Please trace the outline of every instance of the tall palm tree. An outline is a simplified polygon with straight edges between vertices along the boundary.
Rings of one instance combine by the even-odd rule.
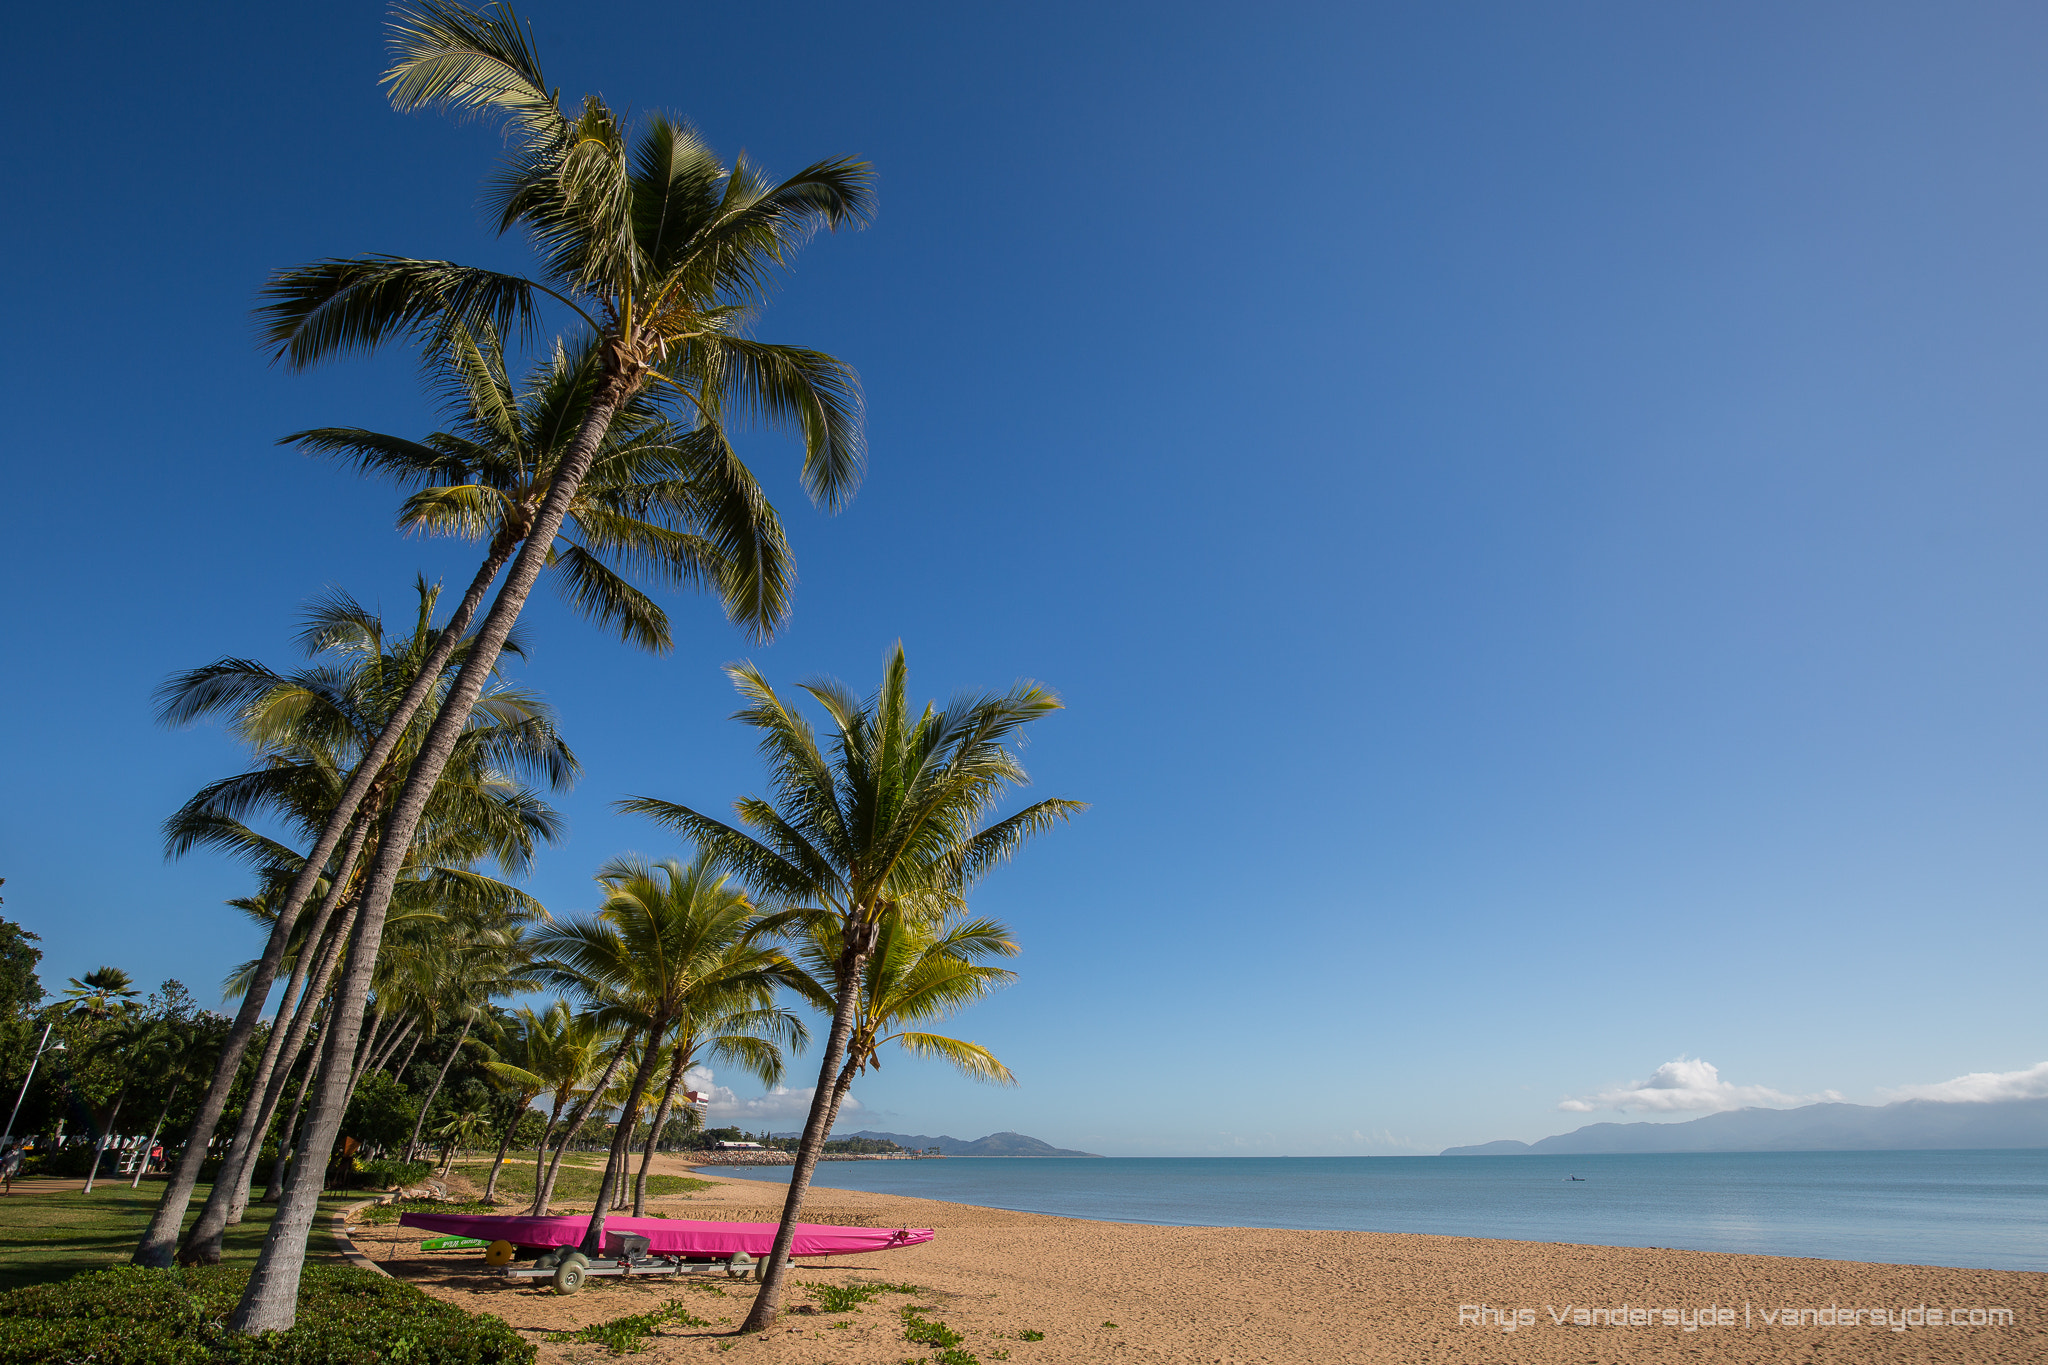
[[[205,787],[166,821],[167,850],[173,858],[203,845],[246,858],[277,884],[263,906],[273,926],[265,955],[243,977],[247,993],[258,992],[264,962],[282,966],[294,936],[287,930],[279,950],[277,888],[302,878],[304,860],[287,846],[251,831],[241,818],[255,812],[276,816],[313,838],[340,798],[356,757],[374,745],[421,669],[430,666],[440,640],[432,622],[439,591],[420,580],[411,632],[390,632],[376,613],[342,592],[332,592],[311,607],[300,638],[316,664],[284,674],[247,660],[227,659],[167,679],[160,691],[160,716],[172,723],[217,716],[257,755],[251,769]],[[513,871],[524,870],[537,841],[559,836],[560,818],[509,773],[525,772],[560,788],[572,781],[577,767],[544,702],[523,689],[495,682],[472,717],[433,795],[426,831],[405,849],[401,899],[417,913],[423,893],[435,903],[517,907],[531,899],[470,869],[486,856]],[[210,1263],[218,1257],[221,1231],[241,1217],[263,1127],[275,1113],[285,1078],[358,908],[366,856],[382,844],[380,825],[425,727],[418,717],[355,816],[348,847],[314,884],[327,886],[316,916],[299,928],[305,949],[293,955],[287,988],[252,1082],[253,1103],[246,1105],[206,1206],[177,1251],[181,1260]],[[198,1172],[187,1151],[158,1207],[157,1221],[186,1206]],[[470,648],[460,642],[441,671],[443,692]],[[305,992],[309,966],[318,962],[319,991]]]
[[[619,1184],[638,1119],[640,1104],[674,1026],[686,1017],[765,1007],[790,968],[782,953],[751,942],[759,913],[742,889],[720,876],[702,853],[689,864],[621,858],[601,868],[597,880],[607,895],[595,916],[552,924],[535,936],[538,973],[580,996],[601,1017],[626,1028],[621,1048],[636,1053],[595,1208],[581,1245],[587,1255],[600,1251],[605,1218]]]
[[[1014,980],[1015,973],[987,962],[988,957],[1012,957],[1020,950],[1003,924],[984,918],[932,917],[915,912],[887,915],[862,973],[844,1062],[833,1086],[824,1126],[828,1136],[855,1077],[881,1065],[879,1050],[892,1043],[914,1057],[942,1060],[972,1080],[1014,1085],[1014,1076],[989,1050],[979,1044],[913,1027],[942,1020]],[[834,970],[843,950],[839,920],[830,914],[804,914],[784,932],[795,942],[794,958],[802,967],[799,992],[819,1009],[830,1011],[837,1003],[832,994]]]
[[[493,191],[502,230],[525,227],[541,256],[539,280],[440,261],[383,256],[329,260],[282,272],[266,286],[265,337],[278,357],[295,368],[406,336],[437,352],[462,333],[505,335],[533,323],[545,299],[567,308],[582,324],[599,369],[592,393],[478,631],[478,645],[430,730],[389,821],[388,840],[372,862],[358,923],[359,960],[351,961],[324,1044],[344,1056],[354,1047],[399,858],[502,645],[555,546],[565,518],[613,422],[645,390],[654,389],[688,427],[754,417],[795,430],[805,441],[803,480],[814,498],[834,508],[853,493],[862,459],[857,385],[850,370],[819,352],[752,341],[740,331],[796,245],[818,227],[861,223],[870,207],[868,166],[845,159],[821,162],[777,184],[744,161],[723,165],[691,130],[665,116],[648,116],[637,133],[593,95],[571,121],[541,74],[527,31],[502,3],[479,13],[441,0],[426,0],[393,20],[396,61],[385,77],[395,107],[495,114],[505,122],[512,153]],[[321,1187],[311,1160],[295,1171],[231,1325],[244,1332],[286,1329],[294,1322],[300,1267]],[[308,1149],[324,1159],[338,1131],[345,1097],[331,1069],[323,1079],[309,1126]]]
[[[900,643],[889,658],[879,690],[864,702],[836,681],[811,681],[802,687],[824,709],[832,726],[829,757],[811,724],[749,664],[728,669],[747,705],[734,717],[758,729],[775,798],[746,797],[734,804],[738,828],[677,803],[642,796],[618,804],[679,830],[761,893],[794,908],[784,914],[832,926],[840,948],[830,970],[831,1027],[764,1284],[742,1330],[759,1331],[772,1323],[779,1308],[787,1259],[812,1172],[829,1132],[831,1099],[854,1032],[865,974],[891,916],[940,917],[964,908],[967,890],[1031,837],[1075,815],[1084,804],[1064,799],[1043,800],[985,826],[981,824],[1008,790],[1029,780],[1010,744],[1024,726],[1061,707],[1055,695],[1033,683],[1018,683],[1006,693],[959,697],[943,710],[931,704],[914,712],[907,699],[907,663]]]

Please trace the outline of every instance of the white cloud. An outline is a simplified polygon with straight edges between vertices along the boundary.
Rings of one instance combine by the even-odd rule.
[[[1751,1107],[1781,1107],[1843,1098],[1838,1092],[1828,1091],[1813,1095],[1790,1095],[1765,1086],[1738,1086],[1720,1079],[1718,1069],[1706,1060],[1681,1057],[1659,1067],[1648,1080],[1617,1087],[1588,1096],[1563,1100],[1556,1108],[1569,1112],[1591,1112],[1603,1109],[1644,1112],[1716,1112]]]
[[[814,1087],[795,1089],[778,1086],[761,1095],[743,1098],[729,1087],[716,1083],[709,1068],[693,1067],[685,1076],[685,1088],[710,1094],[706,1116],[710,1127],[733,1125],[752,1131],[759,1131],[770,1125],[799,1127],[809,1114]],[[856,1097],[849,1093],[841,1106],[839,1128],[847,1118],[860,1112],[862,1107]]]
[[[1970,1073],[1939,1084],[1902,1087],[1881,1091],[1888,1101],[1915,1099],[1945,1102],[1990,1102],[2048,1097],[2048,1061],[2029,1068],[2003,1073]]]

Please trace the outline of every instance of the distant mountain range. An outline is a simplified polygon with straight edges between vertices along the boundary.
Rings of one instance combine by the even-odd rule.
[[[1531,1143],[1509,1140],[1444,1149],[1442,1156],[1555,1154],[2048,1148],[2048,1098],[1988,1102],[1945,1102],[1910,1100],[1879,1106],[1821,1103],[1783,1110],[1751,1108],[1719,1113],[1680,1123],[1597,1123]]]
[[[1100,1154],[1056,1148],[1038,1139],[1012,1132],[998,1132],[973,1141],[966,1141],[943,1135],[937,1137],[864,1130],[852,1136],[889,1141],[914,1151],[936,1147],[944,1156],[987,1157],[1095,1157]]]

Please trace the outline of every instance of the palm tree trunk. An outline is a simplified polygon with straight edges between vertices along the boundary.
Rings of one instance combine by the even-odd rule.
[[[495,1188],[516,1130],[535,1096],[530,1094],[524,1094],[513,1108],[503,1133],[500,1147],[492,1164],[481,1201],[487,1204],[494,1202]]]
[[[238,1224],[245,1214],[254,1163],[260,1158],[261,1135],[269,1132],[290,1079],[305,1048],[305,1040],[325,1004],[335,968],[354,921],[355,908],[352,904],[332,930],[311,978],[312,986],[301,995],[278,1065],[263,1093],[263,1108],[255,1131],[258,1135],[247,1148],[247,1163],[236,1178],[228,1211],[228,1224]],[[282,1180],[286,1131],[280,1130],[278,1138],[278,1157],[266,1186],[265,1201],[275,1199],[270,1189]],[[300,1091],[302,1103],[305,1087],[303,1082]]]
[[[290,1114],[279,1130],[277,1152],[262,1200],[266,1204],[276,1202],[280,1197],[292,1150],[310,1088],[317,1075],[322,1051],[317,1042],[306,1057],[306,1073],[302,1078]],[[322,1001],[322,1008],[330,1002]]]
[[[574,1109],[548,1166],[544,1182],[537,1183],[533,1208],[533,1217],[544,1213],[558,1176],[560,1166],[569,1143],[576,1135],[591,1109],[609,1086],[616,1071],[630,1047],[630,1040],[626,1040],[616,1049],[596,1084]]]
[[[383,1038],[383,1031],[388,1021],[386,1012],[383,1008],[383,1002],[379,1001],[371,1010],[369,1025],[357,1050],[357,1055],[354,1061],[351,1082],[352,1086],[359,1081],[361,1073],[373,1064],[372,1060],[378,1045]]]
[[[148,1154],[154,1150],[156,1141],[171,1106],[175,1101],[178,1085],[174,1085],[143,1149],[142,1158],[138,1161],[136,1170],[131,1183],[131,1190],[138,1188],[141,1176],[146,1172],[148,1164]]]
[[[183,1266],[219,1264],[224,1228],[241,1222],[248,1200],[248,1187],[291,1062],[281,1071],[276,1066],[280,1055],[296,1058],[296,1047],[303,1041],[305,1006],[313,996],[303,990],[317,960],[322,986],[346,931],[347,914],[333,935],[325,932],[346,894],[346,888],[373,822],[358,821],[330,891],[317,912],[282,998],[235,1132],[201,1214],[184,1238],[175,1259]]]
[[[88,1194],[92,1192],[107,1141],[114,1133],[118,1116],[129,1087],[129,1078],[124,1078],[103,1133],[95,1145],[94,1157],[82,1192]]]
[[[400,1038],[410,1037],[411,1041],[404,1056],[390,1073],[396,1079],[401,1081],[421,1043],[427,1035],[427,1031],[420,1027],[420,1021],[415,1018],[407,1018]],[[391,1053],[396,1051],[395,1042],[393,1047],[377,1065],[375,1069],[382,1069],[389,1063]]]
[[[314,846],[288,888],[273,929],[189,1131],[177,1167],[131,1260],[134,1264],[164,1269],[172,1263],[179,1233],[204,1160],[304,902],[347,833],[357,811],[409,727],[414,716],[439,683],[440,676],[513,547],[495,544],[374,744],[357,765]],[[404,842],[409,842],[418,814],[407,824]],[[559,517],[547,537],[551,545]],[[494,663],[499,650],[489,650]]]
[[[420,1133],[432,1104],[437,1097],[453,1061],[466,1041],[475,1018],[474,1011],[466,1019],[457,1041],[444,1061],[432,1086],[421,1104],[402,1159],[406,1161],[414,1160]]]
[[[850,931],[838,965],[836,986],[838,999],[806,1125],[798,1149],[781,1220],[763,1275],[761,1288],[740,1331],[744,1333],[762,1331],[774,1323],[784,1289],[785,1270],[810,1180],[829,1132],[829,1123],[837,1107],[833,1099],[854,1023],[864,966],[876,934],[873,925]]]
[[[554,1132],[565,1102],[564,1094],[558,1091],[552,1105],[552,1111],[537,1145],[535,1175],[535,1189],[537,1197],[541,1192],[543,1171],[549,1139]],[[534,1217],[544,1211],[544,1201],[535,1212]]]
[[[633,1217],[645,1217],[646,1193],[649,1169],[663,1127],[671,1110],[675,1093],[687,1067],[688,1053],[682,1043],[678,1041],[661,1099],[656,1111],[635,1183],[633,1202]]]
[[[595,397],[558,468],[548,493],[425,738],[387,822],[384,837],[369,874],[349,966],[334,1013],[331,1055],[335,1063],[323,1076],[304,1144],[305,1158],[295,1167],[230,1326],[246,1334],[289,1329],[295,1322],[297,1296],[309,1233],[317,1210],[326,1166],[342,1120],[347,1079],[345,1063],[354,1053],[395,884],[430,797],[501,654],[502,648],[547,560],[571,504],[620,405],[629,398],[637,378],[611,374]]]
[[[649,1026],[648,1039],[636,1068],[614,1133],[608,1160],[591,1217],[579,1247],[584,1255],[596,1258],[602,1250],[604,1225],[613,1199],[621,1182],[637,1118],[638,1105],[658,1061],[661,1040],[668,1027],[668,1019],[657,1017]]]

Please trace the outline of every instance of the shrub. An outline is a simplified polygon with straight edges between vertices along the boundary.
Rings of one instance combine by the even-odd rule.
[[[74,1143],[60,1147],[45,1148],[30,1155],[23,1163],[23,1175],[68,1178],[81,1178],[85,1176],[95,1150],[93,1145]],[[118,1168],[120,1157],[118,1153],[109,1153],[102,1164],[102,1174]]]
[[[308,1266],[303,1270],[296,1327],[253,1338],[229,1331],[225,1323],[247,1282],[249,1269],[221,1266],[175,1271],[123,1267],[0,1294],[0,1365],[91,1361],[95,1365],[360,1365],[372,1362],[411,1365],[531,1365],[536,1350],[497,1317],[471,1314],[437,1301],[409,1285],[351,1267]]]

